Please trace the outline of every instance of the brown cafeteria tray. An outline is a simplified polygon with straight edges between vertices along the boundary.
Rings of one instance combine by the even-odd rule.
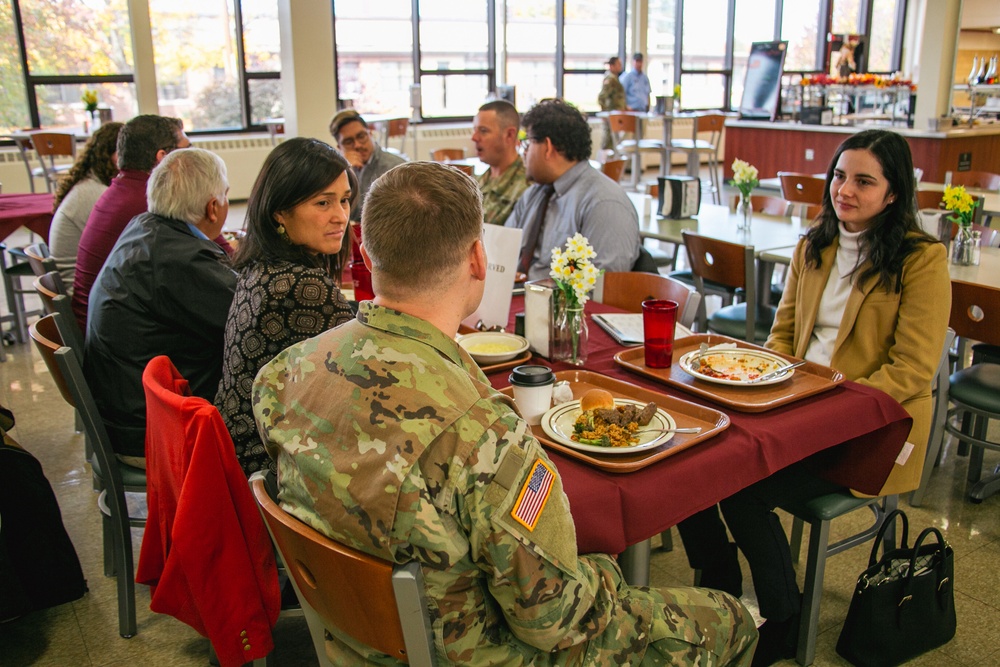
[[[588,371],[560,371],[555,374],[557,381],[568,380],[573,391],[574,399],[578,399],[587,391],[594,388],[603,388],[616,397],[628,398],[645,402],[653,401],[675,419],[677,427],[701,426],[702,430],[699,434],[676,434],[661,446],[632,454],[604,456],[574,449],[551,439],[540,426],[531,426],[533,434],[544,446],[608,472],[619,473],[633,472],[671,455],[678,453],[723,431],[730,425],[729,417],[720,411],[599,374]],[[508,386],[500,391],[512,396],[512,388]]]
[[[725,336],[714,334],[697,334],[675,340],[673,348],[673,362],[669,369],[652,369],[644,364],[644,347],[631,348],[618,353],[614,358],[617,363],[629,370],[695,395],[703,397],[742,412],[763,412],[832,389],[846,378],[837,370],[811,362],[796,369],[793,376],[785,382],[760,386],[737,386],[714,383],[696,378],[680,368],[679,359],[689,352],[698,349],[702,342],[712,346],[724,343],[735,343],[740,348],[764,350],[765,348]],[[791,361],[798,361],[795,357],[769,350],[765,351]]]
[[[486,365],[480,365],[481,370],[487,375],[504,370],[513,368],[518,365],[524,364],[529,362],[532,356],[532,351],[529,349],[510,360]]]

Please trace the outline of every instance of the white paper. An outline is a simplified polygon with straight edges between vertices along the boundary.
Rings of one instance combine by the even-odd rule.
[[[505,327],[508,321],[515,275],[518,261],[523,230],[488,224],[484,226],[483,240],[487,259],[487,273],[483,298],[477,311],[463,321],[466,325],[475,328],[481,320],[486,327],[500,326]]]

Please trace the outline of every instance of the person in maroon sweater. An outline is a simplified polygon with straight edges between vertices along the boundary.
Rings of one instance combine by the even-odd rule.
[[[98,200],[89,216],[79,243],[71,304],[76,319],[82,331],[86,331],[87,313],[91,289],[108,256],[127,224],[136,216],[147,211],[147,183],[151,171],[171,151],[192,145],[185,133],[181,119],[152,115],[140,115],[127,122],[119,134],[117,147],[119,174]],[[233,250],[221,235],[214,241],[231,256]]]

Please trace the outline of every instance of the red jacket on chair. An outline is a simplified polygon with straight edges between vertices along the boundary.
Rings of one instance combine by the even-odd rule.
[[[151,610],[178,618],[211,640],[222,666],[241,665],[268,654],[274,648],[271,633],[280,611],[280,593],[273,547],[236,457],[230,436],[216,408],[204,399],[190,396],[188,384],[165,355],[151,359],[143,375],[147,406],[147,430],[146,443],[149,514],[136,575],[136,582],[151,585]]]

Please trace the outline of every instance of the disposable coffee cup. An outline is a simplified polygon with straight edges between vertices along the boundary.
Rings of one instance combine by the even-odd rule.
[[[513,389],[514,399],[519,411],[528,424],[533,426],[540,424],[542,415],[551,407],[552,396],[555,379],[554,374],[550,368],[539,365],[522,365],[514,368],[508,379]]]

